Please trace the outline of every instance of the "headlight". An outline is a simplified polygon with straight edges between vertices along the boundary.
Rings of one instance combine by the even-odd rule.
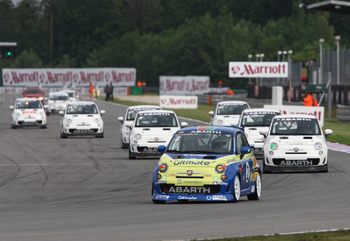
[[[223,120],[219,119],[217,122],[218,125],[222,125],[223,124]]]
[[[215,168],[215,171],[220,174],[225,172],[226,168],[226,165],[222,164],[218,164]]]
[[[163,173],[167,171],[168,167],[169,166],[165,163],[161,163],[163,164],[159,164],[159,172]]]
[[[139,133],[136,133],[134,136],[135,139],[140,140],[142,137],[143,136]]]
[[[314,142],[314,148],[315,150],[319,150],[322,149],[322,144],[320,142],[316,142],[315,144]]]
[[[273,150],[277,150],[279,147],[277,143],[276,142],[272,142],[270,146],[271,149]]]
[[[101,119],[97,118],[94,120],[97,125],[100,123],[100,120]]]
[[[16,118],[20,117],[20,113],[16,113],[15,117],[16,115]]]
[[[72,120],[71,119],[67,119],[66,122],[67,124],[71,124],[72,122]]]

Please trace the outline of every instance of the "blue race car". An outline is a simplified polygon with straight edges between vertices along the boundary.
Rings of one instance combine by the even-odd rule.
[[[154,203],[164,203],[167,201],[180,200],[213,201],[230,201],[237,202],[242,195],[247,195],[248,200],[259,200],[262,188],[261,177],[261,170],[255,158],[244,133],[240,128],[215,126],[199,126],[180,129],[175,133],[168,146],[159,146],[158,151],[163,153],[158,164],[155,169],[153,174],[152,191],[152,199]]]

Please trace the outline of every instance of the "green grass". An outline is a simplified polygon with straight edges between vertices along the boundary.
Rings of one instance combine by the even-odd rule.
[[[337,123],[336,118],[336,106],[332,106],[332,119],[328,119],[328,108],[329,107],[325,106],[325,117],[323,130],[328,129],[333,129],[333,134],[327,137],[327,141],[350,145],[350,137],[349,132],[350,125],[347,124]],[[202,105],[198,105],[198,109],[172,109],[178,116],[209,122],[211,117],[207,112],[212,111],[215,109],[215,106]],[[129,101],[124,101],[120,100],[116,97],[113,102],[129,106],[134,105],[143,105],[146,103]]]
[[[338,230],[340,231],[321,232],[317,232],[301,234],[282,235],[266,236],[257,236],[251,237],[237,238],[215,239],[208,239],[206,240],[225,241],[345,241],[350,240],[350,230]]]

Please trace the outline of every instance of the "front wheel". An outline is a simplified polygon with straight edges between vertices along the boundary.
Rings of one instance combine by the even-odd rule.
[[[129,159],[136,159],[136,157],[132,156],[132,154],[130,150],[130,147],[129,149]]]
[[[261,176],[259,172],[257,175],[255,189],[254,193],[252,194],[247,195],[249,201],[250,200],[259,200],[261,195],[262,187]]]
[[[63,138],[67,138],[67,137],[63,132],[62,130],[60,133],[60,137]]]
[[[233,189],[234,201],[232,202],[238,202],[240,198],[240,179],[238,175],[236,175],[234,179],[233,185]]]
[[[11,124],[11,129],[17,129],[17,127],[15,125]]]

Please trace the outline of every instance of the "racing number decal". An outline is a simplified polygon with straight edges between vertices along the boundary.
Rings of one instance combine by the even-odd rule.
[[[250,172],[251,174],[250,169],[249,161],[247,161],[246,164],[246,182],[248,183],[250,179]]]

